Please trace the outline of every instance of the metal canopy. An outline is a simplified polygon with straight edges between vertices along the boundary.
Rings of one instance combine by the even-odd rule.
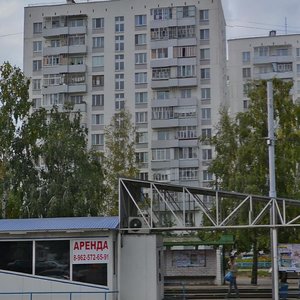
[[[300,201],[298,200],[279,198],[222,191],[204,188],[199,188],[167,184],[159,182],[145,181],[133,179],[119,178],[119,196],[120,230],[129,230],[133,228],[130,223],[134,218],[139,220],[138,228],[142,230],[162,231],[169,230],[210,230],[236,228],[261,228],[300,227]],[[276,222],[270,222],[272,210],[275,214]]]

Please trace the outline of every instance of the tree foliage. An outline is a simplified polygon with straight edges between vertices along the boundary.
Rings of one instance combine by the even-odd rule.
[[[128,110],[124,109],[113,116],[109,125],[105,127],[105,134],[106,148],[103,162],[104,163],[106,190],[106,214],[116,214],[118,211],[118,181],[119,177],[136,177],[138,173],[135,151],[135,138],[136,134],[135,129],[131,121],[131,115]]]

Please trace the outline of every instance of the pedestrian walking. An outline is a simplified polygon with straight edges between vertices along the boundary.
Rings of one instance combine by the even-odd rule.
[[[229,287],[228,291],[227,296],[226,298],[230,298],[233,290],[234,288],[235,295],[238,299],[239,297],[239,291],[237,285],[237,277],[238,269],[237,264],[235,258],[236,257],[232,255],[229,260],[228,263],[228,272],[231,272],[232,276],[232,278],[229,283]]]

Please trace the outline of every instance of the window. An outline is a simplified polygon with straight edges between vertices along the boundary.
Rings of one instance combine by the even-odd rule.
[[[180,19],[190,17],[195,17],[196,7],[194,6],[180,6],[182,7],[177,7],[176,10],[177,15],[177,19]]]
[[[196,107],[194,106],[187,106],[185,107],[181,106],[177,106],[179,107],[174,107],[173,112],[174,110],[174,118],[187,118],[196,117]]]
[[[205,160],[211,160],[212,158],[212,149],[203,149],[202,152],[202,159]]]
[[[170,132],[168,131],[158,131],[157,134],[157,140],[169,140],[170,138]]]
[[[46,56],[44,57],[43,62],[44,66],[52,66],[59,65],[60,63],[60,56],[58,55],[54,55],[50,56]]]
[[[139,173],[139,179],[142,180],[147,181],[148,179],[148,173],[146,172],[143,172]]]
[[[181,98],[185,98],[183,99],[187,98],[191,98],[191,89],[182,89],[180,90]]]
[[[135,37],[135,44],[136,46],[145,45],[147,44],[147,35],[145,34],[136,34]]]
[[[205,10],[200,10],[199,13],[199,17],[200,21],[208,21],[209,19],[209,10],[207,9],[203,9]]]
[[[300,74],[300,64],[297,64],[297,74]]]
[[[102,145],[100,146],[104,145],[104,134],[92,134],[91,137],[91,142],[93,146],[98,145]]]
[[[177,132],[177,138],[180,139],[186,139],[197,138],[197,133],[196,126],[180,126]]]
[[[124,32],[124,16],[117,16],[119,17],[115,17],[115,32],[117,33]]]
[[[124,74],[115,74],[115,90],[124,90]]]
[[[212,172],[211,174],[208,170],[204,170],[203,173],[203,181],[210,181],[213,179]]]
[[[41,90],[41,79],[33,79],[32,82],[32,90]]]
[[[249,108],[249,100],[243,100],[243,109],[246,110]]]
[[[123,35],[121,36],[115,36],[115,51],[124,51],[124,37]]]
[[[194,180],[198,179],[198,168],[180,168],[179,171],[179,180]]]
[[[153,15],[153,19],[156,20],[165,20],[172,19],[172,8],[157,8],[155,9],[151,9],[151,15]]]
[[[202,120],[210,120],[211,118],[211,108],[202,108],[201,111],[201,116]]]
[[[33,71],[40,71],[42,68],[42,60],[33,60]]]
[[[289,55],[289,51],[288,48],[280,48],[276,49],[276,55],[279,56],[287,56]]]
[[[96,95],[92,95],[92,106],[104,106],[104,95],[102,94],[94,94]]]
[[[147,22],[147,16],[145,15],[135,15],[135,26],[146,26]]]
[[[42,22],[36,22],[38,23],[33,23],[33,33],[35,34],[42,33]]]
[[[209,30],[210,29],[200,29],[200,40],[209,40],[210,35]]]
[[[61,43],[59,39],[53,39],[55,40],[51,40],[50,43],[50,47],[60,47]]]
[[[92,114],[92,125],[103,125],[104,123],[104,114]]]
[[[194,65],[185,65],[181,66],[178,66],[177,69],[177,77],[192,77],[196,75],[195,73],[195,69],[196,69]]]
[[[101,56],[93,56],[92,59],[92,67],[104,67],[104,57],[103,55]]]
[[[69,27],[80,27],[84,26],[84,20],[81,18],[77,18],[79,19],[70,19],[69,22]]]
[[[64,95],[62,94],[57,93],[53,94],[47,94],[43,95],[43,106],[49,106],[58,105],[62,105],[64,101]]]
[[[211,138],[212,136],[212,132],[211,128],[205,128],[201,130],[201,137],[204,138]]]
[[[115,71],[123,71],[124,69],[124,54],[118,54],[120,55],[115,55]]]
[[[152,110],[152,119],[155,120],[166,120],[174,118],[174,111],[173,107],[153,107]]]
[[[146,143],[148,143],[148,132],[137,132],[136,135],[136,139],[137,143],[141,144]]]
[[[211,99],[211,89],[209,88],[201,88],[201,100],[206,100]]]
[[[242,52],[242,61],[245,62],[250,62],[250,52],[248,51],[244,51],[246,52]]]
[[[168,67],[165,67],[161,68],[153,68],[152,71],[152,79],[156,80],[165,79],[169,79],[170,77],[170,68]]]
[[[270,49],[266,46],[263,46],[259,47],[254,47],[254,55],[257,57],[268,56],[269,50]]]
[[[159,100],[163,100],[168,99],[170,98],[170,94],[169,90],[160,90],[162,91],[157,91],[156,94],[157,99]]]
[[[195,57],[196,55],[196,46],[182,46],[178,47],[173,47],[173,54],[174,58],[181,57]]]
[[[143,72],[139,73],[135,73],[135,84],[146,84],[147,82],[147,72]]]
[[[44,75],[43,80],[43,84],[45,87],[49,86],[58,85],[62,83],[63,82],[62,75],[60,74],[50,74],[48,75]]]
[[[147,92],[136,92],[135,95],[135,103],[138,104],[143,104],[148,102],[148,96]]]
[[[124,109],[125,107],[124,93],[118,93],[116,94],[115,95],[115,109],[118,110]]]
[[[146,122],[148,122],[147,113],[148,112],[136,112],[135,115],[135,120],[136,124],[148,123]]]
[[[42,99],[40,98],[33,98],[32,101],[32,107],[35,109],[39,109],[42,105]]]
[[[64,83],[71,85],[76,85],[81,83],[85,83],[86,74],[84,73],[67,73],[69,74],[65,74],[64,81]]]
[[[168,48],[160,48],[156,49],[152,49],[151,52],[151,58],[154,59],[164,58],[168,58]]]
[[[104,75],[93,75],[92,78],[92,86],[95,87],[100,86],[104,86]]]
[[[82,65],[84,63],[84,59],[83,56],[73,56],[69,58],[69,63],[72,65]]]
[[[69,43],[70,46],[83,45],[85,44],[85,35],[79,34],[81,35],[70,35],[68,39]]]
[[[152,160],[155,161],[161,161],[170,160],[170,149],[168,148],[161,148],[157,149],[152,149]]]
[[[136,162],[139,163],[148,163],[148,152],[140,152],[136,153]]]
[[[135,53],[135,64],[146,64],[147,62],[147,53]]]
[[[200,69],[200,75],[201,79],[210,79],[210,68],[204,68]]]
[[[155,173],[153,173],[153,180],[157,181],[164,182],[170,181],[170,170],[160,170]]]
[[[34,41],[33,44],[33,52],[42,52],[42,41]]]
[[[92,21],[92,29],[103,29],[104,27],[104,18],[93,18]]]
[[[83,95],[73,95],[71,96],[70,97],[70,102],[73,104],[79,104],[83,103]]]
[[[197,158],[198,154],[198,150],[197,147],[183,147],[178,149],[178,158],[181,159],[192,159]]]
[[[200,60],[209,60],[210,58],[210,49],[208,48],[204,48],[206,49],[200,49]]]
[[[103,48],[104,46],[104,37],[93,37],[93,48]]]
[[[300,57],[300,48],[296,48],[296,56],[299,57]]]
[[[242,71],[242,77],[245,78],[251,78],[251,68],[243,68]]]

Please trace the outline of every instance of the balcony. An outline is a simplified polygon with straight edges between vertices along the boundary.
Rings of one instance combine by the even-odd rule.
[[[42,89],[42,94],[47,94],[64,93],[85,93],[87,90],[87,85],[85,84],[78,84],[72,85],[62,84],[60,85],[55,85],[44,87]]]
[[[79,64],[75,65],[58,65],[46,67],[44,67],[43,72],[43,74],[47,75],[48,74],[53,74],[72,73],[85,73],[87,69],[87,66],[84,64]]]
[[[177,139],[172,139],[170,140],[152,140],[151,143],[151,147],[154,148],[178,148],[179,146],[179,140]]]
[[[196,25],[196,18],[194,17],[189,17],[185,18],[177,19],[173,19],[159,20],[161,19],[155,20],[151,20],[150,23],[150,28],[170,27],[183,26]]]
[[[162,100],[159,100],[155,99],[151,101],[151,107],[161,107],[180,106],[195,106],[198,104],[198,100],[197,97],[193,97],[189,98],[184,98],[186,99],[178,98],[174,98]]]
[[[294,78],[294,74],[291,70],[290,72],[274,72],[262,73],[258,73],[254,74],[254,78],[257,79],[268,80],[274,78],[274,77],[280,79]]]
[[[156,88],[175,87],[195,86],[197,86],[197,77],[189,77],[187,78],[173,78],[162,80],[151,80],[151,88],[155,89]]]
[[[85,45],[69,45],[71,46],[53,47],[44,47],[43,50],[43,54],[44,56],[51,55],[67,54],[86,53],[87,51],[87,46]]]
[[[43,32],[43,37],[47,38],[48,37],[65,35],[74,34],[86,34],[87,32],[87,28],[86,26],[70,27],[64,26],[66,27],[62,27],[48,28],[44,27]]]
[[[151,120],[151,125],[152,129],[161,128],[179,127],[182,126],[197,126],[198,124],[197,117],[192,117],[188,118],[167,119],[155,120]]]
[[[289,63],[293,61],[294,60],[292,56],[290,55],[284,56],[273,55],[269,56],[257,56],[253,58],[253,64],[259,64],[276,63]]]

